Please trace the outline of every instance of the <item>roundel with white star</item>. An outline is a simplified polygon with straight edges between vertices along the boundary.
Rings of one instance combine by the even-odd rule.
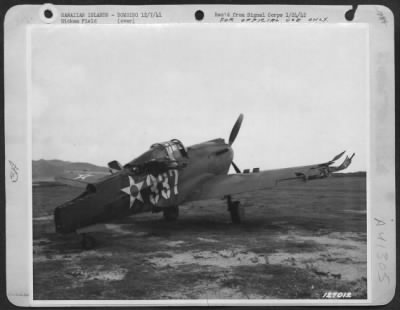
[[[131,209],[137,199],[138,200],[143,203],[144,202],[141,194],[141,190],[143,186],[144,182],[145,181],[142,181],[136,182],[132,176],[128,176],[129,178],[129,185],[126,187],[121,189],[121,191],[122,191],[130,196],[130,202],[129,206]]]

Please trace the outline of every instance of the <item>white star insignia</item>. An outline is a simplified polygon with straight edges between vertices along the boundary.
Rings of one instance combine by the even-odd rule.
[[[134,179],[130,176],[128,176],[129,178],[129,186],[121,189],[121,191],[122,191],[127,194],[130,195],[130,208],[131,208],[136,200],[138,200],[142,202],[143,203],[144,202],[142,197],[141,192],[140,192],[144,182],[142,181],[136,183]]]
[[[78,179],[84,180],[88,177],[92,176],[94,175],[88,174],[79,174],[79,176],[75,177],[74,180],[80,180]]]

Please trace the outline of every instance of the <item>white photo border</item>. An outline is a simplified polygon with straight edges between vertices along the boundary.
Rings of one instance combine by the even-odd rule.
[[[6,154],[5,158],[6,200],[6,260],[7,296],[12,303],[18,306],[126,306],[173,306],[288,305],[379,305],[387,303],[393,298],[395,289],[395,278],[390,275],[396,275],[395,192],[395,124],[394,101],[394,20],[392,12],[384,6],[359,5],[353,22],[345,21],[344,14],[350,6],[296,6],[296,10],[311,12],[317,16],[328,16],[328,24],[341,25],[365,25],[369,31],[369,44],[366,48],[369,53],[370,97],[369,114],[369,155],[367,201],[368,299],[362,300],[155,300],[115,301],[117,300],[81,301],[74,300],[52,301],[33,300],[32,257],[32,220],[31,113],[29,101],[30,87],[30,29],[37,26],[57,27],[61,26],[59,17],[61,12],[81,11],[85,12],[102,11],[147,11],[150,6],[57,6],[47,4],[43,6],[37,5],[24,5],[12,7],[7,13],[4,24],[5,56],[5,136]],[[152,6],[151,10],[163,11],[163,18],[148,19],[142,23],[168,24],[172,23],[187,24],[200,23],[194,19],[194,12],[201,8],[205,13],[205,18],[201,23],[219,23],[220,19],[211,13],[222,7],[224,11],[290,11],[294,7],[289,5],[181,5]],[[102,19],[102,24],[115,24],[115,18],[110,17]],[[48,8],[54,13],[50,19],[43,18],[43,13]],[[233,21],[231,25],[238,26],[241,22]],[[18,221],[19,225],[12,225]]]

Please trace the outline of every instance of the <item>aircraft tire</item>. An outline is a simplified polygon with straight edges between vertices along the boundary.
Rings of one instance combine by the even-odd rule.
[[[179,207],[177,206],[172,206],[174,207],[170,207],[164,210],[163,213],[164,220],[168,221],[169,222],[176,221],[179,215]]]
[[[93,249],[95,247],[96,243],[96,241],[94,237],[83,234],[81,244],[83,249],[88,250]]]
[[[243,222],[244,218],[244,209],[240,207],[240,202],[238,201],[233,201],[235,202],[231,202],[231,204],[229,207],[232,223],[237,224],[239,224]]]

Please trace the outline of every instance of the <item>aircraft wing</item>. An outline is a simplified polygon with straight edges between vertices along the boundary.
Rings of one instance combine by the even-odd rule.
[[[97,171],[75,170],[66,171],[62,174],[54,177],[56,182],[75,187],[82,188],[86,188],[87,184],[95,183],[104,178],[110,175],[110,172]]]
[[[242,173],[227,175],[223,175],[211,177],[204,181],[186,200],[190,201],[217,198],[222,198],[227,195],[231,195],[263,189],[272,188],[285,181],[293,180],[306,181],[312,179],[318,179],[327,177],[333,172],[339,171],[347,168],[350,164],[354,154],[350,157],[347,156],[344,162],[337,167],[331,166],[332,163],[343,155],[343,152],[330,161],[325,163],[313,165],[262,171],[250,173]]]

